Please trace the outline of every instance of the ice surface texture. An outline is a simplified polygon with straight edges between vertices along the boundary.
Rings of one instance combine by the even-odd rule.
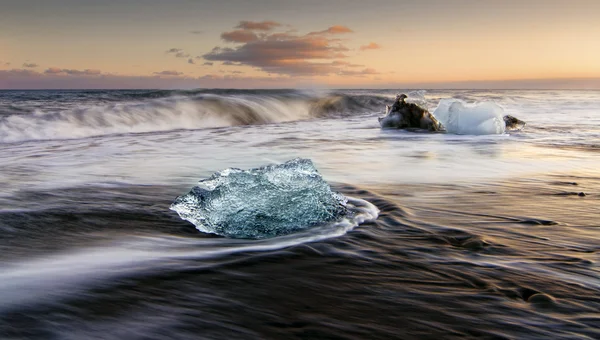
[[[491,102],[484,102],[473,104],[468,104],[460,100],[454,99],[442,99],[433,114],[442,124],[448,133],[456,134],[469,135],[501,134],[505,133],[504,110],[496,104]]]
[[[259,239],[288,234],[338,219],[347,214],[346,199],[343,195],[333,192],[327,184],[309,159],[294,159],[283,164],[267,166],[249,170],[230,168],[214,174],[209,178],[201,181],[188,194],[178,197],[171,206],[171,210],[176,211],[181,218],[194,224],[198,230],[233,238],[248,238]]]

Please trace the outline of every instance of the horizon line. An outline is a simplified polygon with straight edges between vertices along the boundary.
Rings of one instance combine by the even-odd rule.
[[[283,91],[306,90],[330,90],[334,91],[343,90],[411,90],[409,91],[423,90],[442,91],[446,90],[457,91],[600,91],[600,87],[596,88],[584,88],[580,89],[574,88],[438,88],[416,87],[359,87],[337,88],[312,88],[308,87],[286,88],[249,88],[233,87],[229,88],[225,87],[207,87],[205,88],[18,88],[12,89],[4,88],[0,88],[0,91],[196,91],[200,90],[204,91],[217,90],[257,91]]]

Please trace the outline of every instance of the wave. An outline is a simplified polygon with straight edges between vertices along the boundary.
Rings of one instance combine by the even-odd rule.
[[[74,98],[68,94],[61,94],[59,98],[45,99],[50,101],[75,102],[75,107],[45,111],[37,102],[28,113],[19,112],[5,113],[0,119],[0,142],[18,142],[32,140],[70,139],[124,133],[135,133],[189,129],[195,129],[288,122],[335,116],[353,115],[358,113],[373,112],[383,106],[386,97],[334,94],[321,95],[294,91],[256,91],[222,90],[209,93],[202,91],[129,91],[113,94],[109,92],[75,93],[85,99]]]

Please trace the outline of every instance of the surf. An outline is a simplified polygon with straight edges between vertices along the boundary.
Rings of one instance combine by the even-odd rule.
[[[73,139],[117,134],[157,132],[177,130],[191,130],[224,127],[283,123],[373,111],[385,100],[376,96],[354,96],[332,93],[315,93],[296,91],[233,92],[221,91],[223,93],[191,92],[153,92],[137,97],[132,94],[104,98],[105,103],[77,106],[66,109],[48,110],[32,106],[27,113],[21,111],[29,109],[25,106],[20,112],[5,113],[0,118],[0,143],[6,143],[39,140]]]
[[[348,197],[348,209],[354,213],[337,221],[292,234],[261,240],[246,240],[222,238],[195,239],[175,236],[133,236],[114,241],[102,247],[86,248],[16,263],[5,263],[0,270],[0,297],[3,301],[0,311],[5,311],[28,304],[51,303],[63,297],[71,296],[111,279],[117,278],[126,273],[130,276],[134,273],[142,274],[150,270],[154,271],[159,270],[165,271],[182,269],[181,265],[187,265],[186,260],[205,260],[245,252],[262,252],[282,249],[302,244],[316,242],[344,235],[360,225],[377,220],[379,209],[370,202],[358,198]]]

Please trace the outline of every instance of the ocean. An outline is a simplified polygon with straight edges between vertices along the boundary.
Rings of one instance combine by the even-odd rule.
[[[600,339],[600,91],[364,90],[148,90],[74,91],[0,91],[0,339],[412,339],[435,338],[532,339]],[[378,210],[376,217],[346,228],[326,229],[316,227],[300,233],[259,240],[233,239],[202,233],[169,209],[175,198],[215,172],[232,167],[246,169],[281,163],[296,158],[309,158],[333,189],[352,199],[368,202]],[[453,98],[469,102],[494,102],[507,113],[527,122],[524,130],[490,135],[462,135],[381,129],[377,120],[398,93],[407,93],[410,100],[433,111],[442,99]]]

